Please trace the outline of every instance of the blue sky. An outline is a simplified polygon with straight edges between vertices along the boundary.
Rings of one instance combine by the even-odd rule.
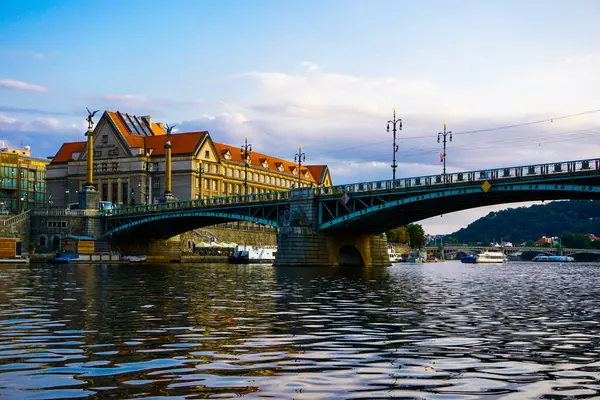
[[[385,132],[385,124],[395,106],[405,125],[400,135],[399,176],[437,173],[440,168],[436,135],[445,120],[454,132],[513,124],[600,109],[600,24],[599,1],[234,1],[0,1],[0,140],[14,146],[29,144],[36,156],[52,156],[64,141],[84,140],[85,107],[153,115],[153,119],[178,124],[181,131],[208,129],[216,140],[236,145],[248,134],[256,150],[291,159],[298,143],[303,144],[309,162],[330,164],[336,183],[390,178],[391,135]],[[600,112],[512,129],[457,136],[447,150],[449,171],[592,157],[599,155]],[[424,222],[425,228],[434,233],[451,231],[488,212],[490,208],[461,212]]]

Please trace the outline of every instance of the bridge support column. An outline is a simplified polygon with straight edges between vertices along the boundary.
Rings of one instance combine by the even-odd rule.
[[[134,242],[133,240],[118,244],[118,249],[121,254],[134,255],[143,255],[147,256],[146,262],[151,263],[168,263],[174,261],[180,261],[182,254],[180,236],[176,236],[165,240],[152,240],[141,242]]]
[[[277,237],[278,246],[274,266],[294,266],[299,267],[348,265],[357,266],[391,266],[387,250],[387,241],[384,236],[359,234],[352,232],[338,232],[330,233],[317,231],[318,209],[311,188],[293,190],[292,199],[296,201],[291,204],[290,208],[284,212],[279,222],[279,229]]]

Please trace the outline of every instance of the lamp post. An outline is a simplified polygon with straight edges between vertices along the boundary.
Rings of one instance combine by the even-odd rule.
[[[294,161],[296,162],[297,160],[298,164],[298,188],[302,187],[301,186],[301,169],[302,161],[306,160],[304,151],[303,153],[302,150],[302,146],[303,145],[299,144],[298,151],[295,155]]]
[[[144,166],[146,182],[145,185],[145,203],[149,205],[152,200],[151,185],[151,178],[150,174],[153,170],[153,166],[150,160],[151,152],[152,154],[151,150],[147,150],[145,154],[146,158],[145,164]]]
[[[446,180],[446,150],[447,136],[449,136],[449,141],[452,142],[452,131],[447,131],[446,122],[444,122],[444,128],[443,132],[438,132],[437,142],[440,143],[440,138],[443,138],[443,152],[441,158],[442,163],[443,161],[443,171],[444,183]]]
[[[248,143],[248,136],[245,136],[245,141],[243,145],[242,144],[240,150],[242,158],[244,161],[245,174],[244,177],[244,195],[248,194],[247,170],[249,165],[249,161],[252,150],[251,144]]]
[[[396,119],[396,110],[394,107],[393,112],[393,119],[387,122],[387,132],[391,131],[390,130],[390,123],[392,124],[393,140],[393,162],[391,166],[393,171],[393,180],[397,179],[396,178],[396,170],[397,166],[396,161],[396,152],[398,151],[398,147],[396,144],[396,135],[397,131],[402,130],[402,119]]]
[[[203,178],[202,179],[203,174],[205,171],[202,165],[201,164],[198,168],[199,180],[199,186],[198,199],[200,199],[202,198],[202,194]]]

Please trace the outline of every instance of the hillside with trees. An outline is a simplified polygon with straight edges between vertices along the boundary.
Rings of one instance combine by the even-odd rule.
[[[543,236],[550,237],[554,236],[558,237],[563,236],[564,245],[573,237],[580,241],[584,239],[579,235],[572,234],[600,234],[600,202],[588,201],[556,201],[549,203],[527,207],[511,208],[502,211],[492,212],[461,229],[451,235],[450,241],[457,241],[463,243],[488,243],[502,240],[506,242],[511,242],[516,245],[526,242],[531,243]]]

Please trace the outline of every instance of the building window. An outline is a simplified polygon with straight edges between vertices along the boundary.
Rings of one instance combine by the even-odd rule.
[[[207,150],[205,152],[205,158],[208,159],[210,158],[210,152],[211,151]]]
[[[160,180],[159,178],[155,178],[153,181],[153,188],[156,189],[160,189]]]
[[[107,144],[108,142],[108,135],[102,135],[102,142],[103,144]]]
[[[217,190],[217,182],[216,180],[212,180],[212,190],[215,191]]]
[[[101,150],[98,150],[94,151],[94,157],[102,157],[102,152]]]
[[[209,181],[211,180],[207,179],[204,179],[204,187],[205,189],[209,189]]]
[[[108,152],[109,156],[118,156],[119,152],[118,149],[110,149]]]

